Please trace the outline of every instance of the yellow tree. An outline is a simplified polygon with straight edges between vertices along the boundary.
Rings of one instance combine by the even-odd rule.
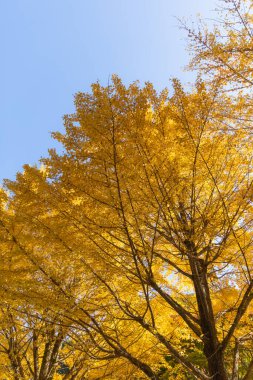
[[[221,111],[231,103],[231,110],[240,111],[241,104],[236,105],[226,94],[221,97],[217,84],[207,90],[203,82],[198,81],[191,94],[185,93],[178,81],[174,81],[174,93],[170,98],[166,90],[158,95],[149,83],[142,89],[135,83],[126,88],[118,78],[114,76],[112,84],[106,87],[94,83],[91,94],[78,93],[76,97],[76,113],[65,118],[66,133],[53,135],[64,145],[65,152],[60,155],[52,150],[50,158],[43,160],[43,168],[39,169],[29,167],[13,181],[5,182],[11,193],[7,210],[3,210],[2,232],[13,244],[12,257],[22,256],[33,271],[31,288],[20,285],[20,294],[30,294],[31,302],[47,303],[84,332],[89,339],[90,356],[99,363],[115,363],[118,359],[129,362],[128,372],[135,368],[151,379],[162,378],[161,366],[170,377],[169,357],[194,378],[220,380],[235,379],[239,370],[245,380],[249,380],[252,372],[253,362],[241,363],[238,359],[237,343],[245,344],[242,337],[249,336],[252,325],[250,304],[253,298],[252,255],[252,136],[238,123],[232,132],[226,125],[226,115]],[[253,348],[250,338],[246,343],[250,356]],[[127,378],[125,371],[124,367],[121,378]],[[6,255],[11,255],[6,247]]]
[[[182,22],[183,28],[187,30],[190,43],[189,48],[192,58],[189,68],[198,71],[204,80],[213,86],[220,86],[223,94],[225,92],[229,93],[230,100],[234,100],[235,107],[232,112],[230,107],[223,109],[224,122],[232,128],[234,128],[234,120],[239,118],[244,128],[251,128],[251,115],[248,111],[252,101],[253,69],[253,12],[252,1],[248,0],[220,0],[217,5],[213,29],[204,24],[201,20],[194,29]],[[240,104],[239,111],[236,107]]]
[[[0,331],[0,343],[1,379],[13,379],[18,380],[25,379],[42,380],[62,379],[61,373],[71,376],[74,380],[82,368],[78,366],[73,353],[73,347],[67,343],[72,339],[67,334],[67,329],[61,325],[55,316],[52,317],[47,310],[44,315],[35,310],[30,307],[20,306],[16,309],[11,308],[9,305],[5,304],[1,308]]]

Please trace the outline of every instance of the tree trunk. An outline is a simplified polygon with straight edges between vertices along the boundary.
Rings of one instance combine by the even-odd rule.
[[[209,289],[207,278],[206,267],[202,259],[198,257],[193,243],[188,242],[188,248],[190,253],[189,260],[191,268],[198,307],[201,330],[203,335],[204,351],[208,364],[209,376],[211,376],[212,380],[228,380],[224,364],[223,353],[220,348],[216,329],[212,305]]]

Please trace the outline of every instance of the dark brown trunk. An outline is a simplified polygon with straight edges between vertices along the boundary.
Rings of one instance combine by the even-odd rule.
[[[51,342],[46,342],[45,346],[44,351],[43,357],[40,369],[39,378],[39,380],[45,380],[47,377],[48,368],[49,364],[49,359],[51,351]]]
[[[203,260],[197,257],[195,250],[191,243],[189,243],[190,259],[189,257],[193,279],[198,307],[200,323],[203,336],[204,351],[208,364],[209,376],[211,376],[212,380],[228,380],[224,364],[223,356],[223,352],[221,351],[217,335],[212,305],[207,278],[206,268]]]
[[[228,379],[224,365],[223,353],[222,352],[218,350],[218,352],[214,354],[211,353],[211,350],[206,350],[205,354],[207,358],[208,362],[209,375],[211,376],[213,380],[228,380]]]
[[[48,380],[53,380],[54,375],[56,370],[57,360],[59,354],[59,350],[63,339],[62,335],[59,334],[59,335],[55,340],[51,355],[50,362],[48,370]]]

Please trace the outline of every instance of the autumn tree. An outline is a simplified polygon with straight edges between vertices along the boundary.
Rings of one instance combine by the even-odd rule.
[[[252,27],[252,2],[248,0],[220,0],[217,4],[215,15],[213,28],[207,27],[203,21],[199,21],[196,28],[190,28],[186,23],[181,22],[182,26],[188,31],[190,40],[189,49],[192,55],[192,59],[189,69],[197,69],[200,74],[205,75],[205,80],[214,81],[218,82],[231,92],[243,89],[251,88],[253,83],[252,70],[252,40],[253,36]]]
[[[0,343],[1,379],[19,380],[23,379],[44,380],[61,379],[70,378],[69,374],[71,373],[71,379],[76,379],[81,370],[73,353],[74,350],[70,332],[63,323],[58,320],[56,315],[50,317],[48,310],[43,311],[45,315],[29,307],[19,305],[17,309],[6,304],[1,306],[0,331]],[[85,367],[83,361],[81,366]]]
[[[115,76],[112,84],[106,88],[95,83],[92,94],[78,94],[76,98],[76,114],[65,117],[66,135],[54,134],[64,146],[66,152],[59,156],[52,150],[50,158],[43,161],[44,169],[28,168],[15,181],[6,183],[13,194],[8,205],[9,217],[2,226],[15,246],[16,255],[23,254],[39,273],[34,279],[33,289],[41,295],[41,282],[52,308],[60,312],[76,326],[82,327],[93,345],[93,353],[100,362],[123,358],[153,379],[159,378],[159,368],[163,366],[169,371],[169,364],[165,359],[168,354],[196,379],[230,379],[235,366],[231,353],[234,349],[237,334],[250,334],[252,323],[249,317],[253,283],[252,278],[251,228],[252,218],[251,137],[246,130],[236,129],[232,133],[225,129],[220,111],[223,105],[216,91],[208,91],[200,80],[192,94],[185,93],[178,82],[174,81],[174,93],[170,98],[165,90],[158,96],[149,83],[142,90],[136,83],[127,88]],[[200,360],[192,360],[190,349],[195,351]],[[251,361],[244,370],[244,375],[252,369]],[[248,349],[253,350],[249,340]]]
[[[85,375],[88,379],[103,378],[135,378],[168,379],[175,375],[178,379],[251,380],[253,371],[252,308],[253,291],[252,222],[252,135],[250,125],[252,119],[251,68],[251,16],[248,1],[225,0],[226,14],[221,29],[216,28],[214,32],[189,30],[195,50],[192,66],[199,70],[199,78],[191,91],[185,92],[179,81],[174,80],[170,96],[166,90],[158,94],[149,82],[142,89],[137,82],[126,88],[116,75],[106,88],[97,83],[92,86],[92,93],[78,93],[75,98],[76,112],[65,117],[65,134],[55,133],[54,136],[65,148],[61,154],[51,150],[49,158],[43,159],[41,168],[25,166],[23,173],[17,175],[16,181],[6,181],[9,197],[3,193],[3,205],[1,213],[1,255],[5,258],[4,279],[12,273],[13,284],[1,279],[1,291],[26,299],[33,304],[57,314],[69,325],[74,333],[76,348],[89,358],[89,368]],[[21,282],[25,274],[27,282]]]

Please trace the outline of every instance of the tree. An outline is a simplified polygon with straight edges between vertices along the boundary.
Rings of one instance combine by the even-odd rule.
[[[230,354],[233,347],[233,339],[243,328],[243,336],[253,327],[248,314],[252,297],[252,218],[251,137],[245,130],[235,129],[232,134],[220,127],[222,120],[219,112],[221,99],[200,81],[192,94],[186,94],[178,82],[174,81],[174,95],[169,98],[166,92],[157,95],[149,83],[142,90],[136,83],[127,88],[114,76],[113,84],[105,88],[97,84],[93,85],[93,94],[78,94],[76,98],[76,114],[65,118],[66,135],[54,134],[64,146],[66,152],[59,156],[52,150],[50,158],[43,160],[44,170],[28,167],[16,182],[8,182],[8,188],[14,194],[9,202],[10,221],[5,222],[5,229],[16,246],[17,254],[23,253],[33,264],[40,275],[34,279],[35,288],[42,282],[51,306],[84,330],[89,337],[100,361],[124,358],[154,380],[159,377],[159,362],[169,368],[164,356],[169,355],[194,377],[200,379],[226,379],[232,374],[233,362]],[[202,352],[203,360],[192,360],[190,352]],[[11,230],[8,223],[15,227]]]
[[[67,330],[55,316],[51,317],[49,312],[45,311],[46,316],[29,307],[19,307],[17,311],[6,304],[1,306],[0,335],[0,349],[2,361],[1,370],[1,379],[11,379],[18,380],[25,379],[42,380],[62,379],[62,377],[56,377],[58,373],[66,374],[66,380],[68,373],[80,372],[80,368],[71,368],[71,363],[76,363],[73,359],[73,348],[67,343],[70,338],[67,334]],[[62,371],[65,365],[65,372]],[[77,378],[73,376],[72,379]]]
[[[183,379],[250,380],[253,371],[252,310],[253,289],[252,238],[252,159],[251,108],[250,12],[241,12],[238,2],[227,0],[230,11],[240,22],[234,21],[233,27],[225,20],[226,39],[216,28],[215,33],[189,31],[193,38],[196,54],[192,64],[200,70],[199,78],[191,92],[185,92],[178,80],[173,80],[173,93],[169,96],[166,90],[158,94],[148,82],[142,89],[136,82],[126,88],[115,75],[110,85],[104,87],[97,83],[92,86],[92,93],[78,93],[75,99],[76,113],[65,117],[65,134],[55,133],[54,137],[65,147],[63,153],[59,154],[52,150],[49,158],[43,159],[41,168],[25,166],[23,174],[18,174],[16,181],[6,181],[6,187],[11,194],[2,207],[1,217],[2,255],[13,263],[6,272],[13,275],[13,283],[18,285],[18,291],[4,281],[1,288],[36,305],[58,315],[73,329],[78,350],[89,357],[88,378],[141,378],[162,379],[174,377]],[[24,284],[20,278],[25,273],[27,280]]]
[[[217,17],[212,30],[199,22],[197,29],[190,28],[182,22],[182,26],[188,31],[191,43],[190,48],[193,58],[190,67],[205,75],[205,80],[209,79],[212,82],[216,81],[226,87],[230,91],[237,91],[243,88],[251,88],[253,83],[252,72],[252,40],[253,36],[252,31],[252,2],[248,0],[220,0],[219,4],[220,6],[216,11]]]

